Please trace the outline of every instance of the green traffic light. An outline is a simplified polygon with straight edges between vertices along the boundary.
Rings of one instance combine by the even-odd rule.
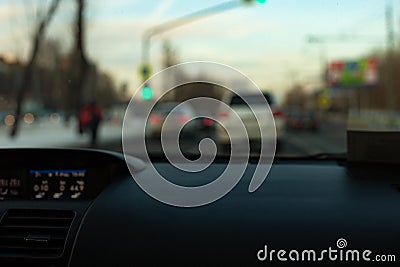
[[[148,86],[144,86],[142,90],[142,98],[145,100],[151,100],[153,96],[153,92],[152,88]]]
[[[266,0],[241,0],[242,3],[247,4],[254,4],[252,3],[257,2],[259,4],[264,4],[268,1]]]

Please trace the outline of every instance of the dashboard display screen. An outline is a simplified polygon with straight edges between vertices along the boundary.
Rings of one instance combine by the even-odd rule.
[[[31,169],[29,172],[30,181],[32,182],[31,193],[31,199],[36,200],[44,199],[49,200],[49,199],[60,200],[77,200],[86,198],[86,188],[87,169]]]
[[[21,173],[19,172],[7,171],[3,171],[0,175],[0,200],[9,199],[19,199],[22,193],[22,186]]]

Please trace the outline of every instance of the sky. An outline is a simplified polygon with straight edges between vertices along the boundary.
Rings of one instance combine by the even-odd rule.
[[[248,76],[262,89],[272,91],[279,100],[293,84],[300,83],[314,89],[318,82],[321,69],[328,61],[339,59],[357,59],[385,49],[386,39],[385,7],[388,2],[394,5],[395,18],[394,23],[397,37],[400,29],[400,2],[393,0],[268,0],[266,4],[240,5],[234,9],[199,20],[156,36],[152,40],[150,63],[154,71],[161,71],[163,41],[168,40],[175,51],[179,62],[200,61],[211,61],[229,65],[239,70]],[[203,0],[199,1],[167,0],[89,0],[87,10],[87,51],[90,58],[104,70],[112,74],[117,84],[127,82],[131,91],[136,90],[141,83],[138,68],[141,63],[141,40],[143,32],[150,27],[155,26],[217,4],[233,0]],[[28,52],[32,21],[49,0],[0,0],[0,55],[25,59]],[[61,5],[48,30],[46,37],[61,40],[61,47],[66,50],[71,44],[71,27],[75,6],[73,0],[62,0]],[[308,43],[306,38],[310,35],[326,36],[326,42],[320,44]],[[339,42],[334,38],[343,34],[364,37],[347,42]]]

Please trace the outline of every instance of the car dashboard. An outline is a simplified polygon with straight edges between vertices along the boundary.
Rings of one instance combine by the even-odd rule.
[[[400,188],[399,167],[395,165],[351,164],[345,161],[329,160],[314,160],[276,159],[266,180],[255,193],[248,193],[248,186],[257,163],[250,161],[242,178],[236,187],[224,197],[213,203],[195,208],[183,208],[166,205],[150,197],[137,185],[129,172],[123,155],[117,153],[93,150],[55,149],[1,149],[0,153],[2,161],[0,171],[0,266],[28,265],[33,266],[117,266],[149,265],[215,266],[228,265],[246,266],[266,263],[257,259],[257,252],[265,246],[281,249],[323,248],[335,245],[338,239],[346,239],[350,248],[369,249],[377,253],[397,253],[400,234],[400,215],[398,211],[400,200]],[[164,160],[154,160],[153,165],[172,182],[188,186],[208,183],[225,169],[227,161],[219,159],[203,172],[186,175]],[[136,158],[125,156],[134,171],[133,175],[151,178],[147,164]],[[278,261],[267,264],[281,266]]]

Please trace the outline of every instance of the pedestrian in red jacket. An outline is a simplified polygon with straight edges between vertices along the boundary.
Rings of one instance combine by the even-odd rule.
[[[97,103],[93,102],[91,103],[83,106],[80,111],[78,120],[79,124],[79,131],[82,135],[85,131],[90,131],[91,135],[91,144],[93,147],[96,143],[97,139],[97,133],[99,125],[102,119],[102,112],[101,108]]]

